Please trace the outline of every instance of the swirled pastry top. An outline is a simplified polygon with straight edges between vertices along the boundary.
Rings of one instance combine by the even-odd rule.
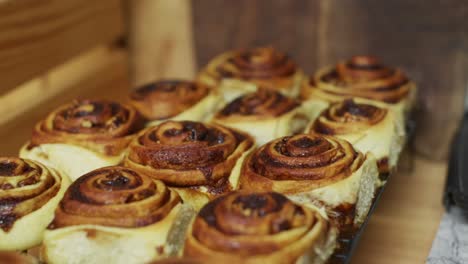
[[[252,137],[245,133],[214,124],[207,124],[189,121],[167,121],[157,126],[147,129],[132,142],[125,165],[145,171],[170,185],[183,186],[203,185],[211,183],[229,174],[237,159],[248,149],[254,145]]]
[[[111,155],[117,155],[127,146],[131,139],[130,135],[134,133],[143,125],[135,109],[129,106],[115,102],[103,100],[75,100],[56,109],[34,127],[31,140],[31,147],[43,144],[63,143],[80,146],[102,154]]]
[[[239,79],[248,81],[267,88],[272,89],[283,87],[289,87],[293,85],[294,81],[294,76],[299,70],[295,62],[290,59],[286,54],[271,47],[261,47],[257,48],[231,51],[222,54],[209,63],[202,73],[206,74],[215,80],[220,81],[225,78]]]
[[[55,217],[48,229],[54,229],[67,226],[80,225],[100,225],[114,227],[132,228],[146,226],[159,221],[168,215],[175,206],[180,202],[180,198],[175,192],[168,189],[163,182],[154,179],[127,168],[116,166],[97,169],[84,175],[74,181],[66,192],[56,211]]]
[[[346,178],[352,175],[361,165],[364,161],[365,157],[362,153],[355,151],[349,142],[331,136],[306,134],[293,135],[276,139],[264,145],[258,149],[245,161],[242,172],[241,183],[241,189],[266,190],[272,190],[284,193],[293,193],[302,192],[328,185]]]
[[[130,98],[132,105],[146,118],[150,120],[157,120],[169,118],[175,116],[191,107],[197,103],[203,98],[208,95],[211,89],[207,86],[199,82],[180,80],[164,80],[148,84],[141,87],[131,93]]]
[[[276,117],[286,113],[299,106],[299,102],[284,95],[278,92],[267,89],[258,89],[257,91],[243,95],[239,97],[227,105],[220,111],[215,116],[216,119],[221,119],[231,117],[240,116],[244,117],[248,116],[267,117]]]
[[[328,67],[318,71],[314,76],[304,83],[302,90],[302,97],[305,99],[323,96],[360,97],[384,102],[386,103],[395,104],[408,97],[414,85],[401,70],[388,67],[381,63],[378,58],[369,56],[354,56],[350,60],[338,63],[335,67]]]
[[[276,253],[284,251],[280,257],[284,259],[297,259],[305,252],[322,233],[327,227],[325,220],[316,212],[308,208],[295,204],[279,193],[270,192],[254,193],[237,191],[215,199],[206,205],[199,213],[194,222],[186,244],[185,254],[194,257],[224,257],[228,260],[234,258],[264,255]],[[311,233],[311,237],[305,238]],[[291,248],[291,244],[296,245]]]
[[[313,132],[321,134],[334,135],[343,135],[365,130],[382,121],[387,114],[388,110],[374,105],[363,103],[357,103],[352,99],[346,99],[344,101],[332,104],[320,114],[311,127],[309,132]]]
[[[41,164],[33,161],[12,157],[0,157],[0,228],[7,232],[11,229],[16,221],[22,217],[27,215],[37,210],[47,203],[51,199],[56,196],[60,189],[62,179],[55,172],[50,170]]]

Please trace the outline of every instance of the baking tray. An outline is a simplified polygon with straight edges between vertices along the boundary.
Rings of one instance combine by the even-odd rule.
[[[327,264],[348,264],[351,260],[356,248],[363,233],[372,214],[377,206],[378,202],[380,199],[390,178],[392,173],[388,174],[379,175],[381,179],[385,180],[385,184],[378,188],[368,214],[366,218],[359,228],[351,232],[347,232],[339,235],[337,248],[328,261]],[[405,125],[406,138],[406,142],[402,152],[409,151],[410,142],[412,141],[416,127],[416,123],[414,117],[410,115],[410,118]]]
[[[382,185],[377,191],[367,217],[358,229],[351,233],[346,233],[339,236],[338,241],[338,247],[333,254],[328,262],[330,264],[346,264],[350,263],[353,254],[366,227],[369,220],[379,201],[381,196],[384,191],[386,184]]]

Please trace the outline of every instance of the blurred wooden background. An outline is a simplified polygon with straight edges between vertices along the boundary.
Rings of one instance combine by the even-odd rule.
[[[321,67],[357,54],[370,54],[382,57],[387,64],[402,67],[419,86],[419,102],[416,115],[417,127],[414,144],[418,152],[431,159],[417,157],[413,171],[396,174],[391,180],[357,250],[353,263],[423,263],[428,253],[443,210],[441,202],[446,166],[445,160],[450,141],[463,111],[463,102],[468,82],[468,7],[466,0],[403,0],[383,1],[361,0],[245,0],[228,1],[208,0],[106,0],[96,1],[74,0],[2,0],[0,4],[0,116],[1,155],[16,155],[19,148],[29,137],[33,125],[49,111],[63,103],[77,97],[103,97],[124,100],[130,89],[154,79],[173,77],[190,78],[214,56],[228,49],[266,45],[271,45],[287,52],[310,74]]]
[[[249,0],[227,1],[199,0],[193,3],[194,34],[198,67],[204,65],[211,58],[227,49],[263,45],[272,45],[289,53],[308,73],[312,73],[320,67],[331,64],[357,54],[366,54],[377,55],[390,65],[398,66],[404,69],[419,86],[419,110],[417,114],[418,130],[415,143],[419,152],[436,159],[443,159],[447,153],[447,146],[461,116],[465,91],[468,83],[468,2],[464,0],[403,0],[383,1],[361,0],[346,1],[336,0],[311,1],[305,0],[294,1],[280,0]]]

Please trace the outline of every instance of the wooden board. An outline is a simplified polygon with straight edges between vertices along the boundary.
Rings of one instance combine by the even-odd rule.
[[[428,255],[443,213],[442,197],[446,174],[446,163],[430,161],[418,156],[414,161],[412,171],[404,171],[396,174],[391,177],[378,205],[366,228],[351,263],[362,264],[391,264],[395,263],[404,264],[424,263]]]
[[[90,78],[96,74],[116,65],[121,65],[127,63],[124,52],[114,47],[101,45],[89,50],[63,64],[53,68],[46,73],[27,82],[19,86],[0,97],[0,125],[2,125],[18,116],[24,112],[71,88],[77,89],[76,84],[85,79]]]
[[[124,32],[121,10],[121,2],[117,0],[105,0],[93,1],[71,0],[9,0],[0,2],[0,79],[2,83],[0,87],[0,95],[6,91],[47,71],[52,67],[60,64],[86,50],[99,44],[108,43],[114,40]]]

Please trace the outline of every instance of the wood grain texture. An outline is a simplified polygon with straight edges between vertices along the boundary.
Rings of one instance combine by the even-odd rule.
[[[131,82],[133,87],[141,85],[156,79],[165,78],[192,78],[194,75],[195,67],[193,47],[191,1],[187,0],[127,0],[128,14],[127,18],[129,30],[129,34],[128,38],[130,50],[131,76]]]
[[[124,32],[120,0],[85,1],[79,0],[16,0],[14,1],[0,1],[0,79],[3,83],[0,87],[0,94],[45,72],[49,69],[71,58],[88,49],[103,43],[107,43],[114,40]]]
[[[410,172],[398,173],[391,177],[378,205],[365,230],[351,263],[362,264],[391,264],[395,263],[404,264],[424,263],[428,255],[443,213],[442,198],[446,175],[446,163],[430,161],[424,158],[418,157],[414,159],[414,170]]]
[[[304,67],[307,72],[311,72],[317,68],[317,40],[319,36],[318,26],[320,18],[320,1],[286,1],[254,0],[222,1],[198,0],[193,3],[194,32],[197,61],[199,69],[215,56],[229,49],[268,45],[271,45],[288,53]]]
[[[106,61],[111,63],[105,64],[98,68],[94,68],[91,74],[81,75],[79,79],[73,76],[66,75],[69,71],[62,72],[60,71],[50,73],[57,82],[61,79],[72,79],[74,83],[69,83],[66,89],[30,108],[21,115],[0,126],[0,138],[7,139],[2,141],[0,152],[0,156],[11,155],[17,155],[21,146],[30,138],[33,126],[48,113],[57,107],[76,98],[105,98],[118,100],[122,101],[126,100],[129,88],[128,71],[128,62],[127,57],[123,50],[113,50],[111,59]],[[86,58],[78,57],[75,61],[79,61]]]
[[[387,64],[402,67],[420,87],[417,120],[421,128],[416,137],[416,145],[419,152],[436,159],[442,159],[446,157],[448,146],[461,114],[463,99],[468,81],[468,28],[466,24],[468,17],[468,7],[465,0],[417,0],[411,1],[403,0],[385,1],[359,0],[352,1],[330,0],[311,1],[257,0],[221,1],[199,0],[194,3],[194,32],[198,63],[199,67],[204,65],[214,56],[228,49],[270,44],[291,54],[309,74],[322,67],[357,54],[368,54],[380,56]]]
[[[113,65],[117,65],[126,63],[124,52],[115,48],[102,45],[88,51],[65,63],[51,69],[46,73],[27,82],[6,93],[0,97],[0,112],[3,113],[0,117],[0,125],[4,124],[30,109],[67,90],[76,86],[81,80],[89,78],[95,74],[109,68]],[[108,87],[107,91],[112,91],[112,87]]]

